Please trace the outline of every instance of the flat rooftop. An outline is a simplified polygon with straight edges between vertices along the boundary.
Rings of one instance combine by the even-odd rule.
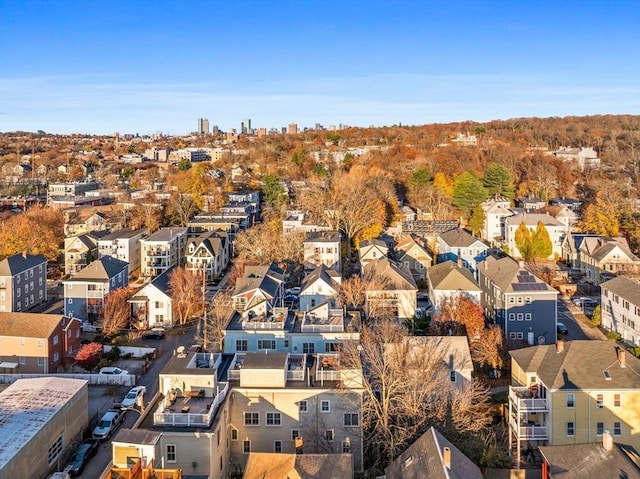
[[[0,453],[0,471],[13,456],[37,434],[44,425],[57,414],[59,410],[87,384],[86,380],[46,377],[45,378],[23,379],[18,380],[6,389],[0,393]]]

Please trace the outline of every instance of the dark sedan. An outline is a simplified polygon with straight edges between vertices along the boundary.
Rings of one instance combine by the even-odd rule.
[[[558,334],[564,335],[568,334],[568,330],[566,326],[563,323],[559,322],[557,324],[557,330]]]
[[[98,446],[98,441],[90,440],[81,444],[75,451],[72,457],[70,465],[71,467],[68,471],[70,475],[75,476],[80,475],[89,459],[96,453]]]

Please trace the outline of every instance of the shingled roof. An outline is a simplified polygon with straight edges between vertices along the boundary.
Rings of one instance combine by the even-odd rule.
[[[479,243],[484,244],[481,240],[475,237],[469,232],[462,228],[455,228],[444,232],[440,234],[440,238],[443,242],[449,246],[454,247],[462,247],[467,248],[479,242]]]
[[[62,315],[58,314],[45,314],[18,312],[0,312],[0,336],[39,338],[48,338],[53,332],[62,319]]]
[[[618,358],[618,346],[610,341],[582,340],[566,341],[560,353],[556,345],[541,345],[510,351],[511,357],[524,371],[537,374],[546,387],[553,390],[640,389],[640,359],[636,358],[629,353],[625,353],[625,367],[622,366]],[[609,373],[609,380],[603,375],[606,369]]]
[[[541,446],[540,451],[550,466],[549,471],[554,479],[574,479],[615,477],[629,479],[640,479],[640,459],[637,451],[631,446],[615,443],[610,450],[605,449],[601,443],[593,444],[580,444],[549,446]]]
[[[242,479],[281,479],[285,478],[308,479],[351,479],[353,475],[352,454],[294,454],[272,453],[250,453]]]
[[[519,262],[510,257],[504,257],[499,259],[489,256],[481,265],[478,271],[487,277],[499,288],[504,292],[515,292],[519,293],[528,292],[557,292],[556,290],[524,268]]]
[[[8,257],[1,261],[0,262],[0,276],[13,276],[21,273],[33,267],[46,262],[46,258],[42,255],[25,255],[20,253]]]
[[[640,305],[640,282],[624,276],[619,276],[600,284],[601,288],[612,292],[637,305]]]
[[[434,290],[446,290],[481,291],[472,274],[468,269],[458,265],[452,261],[446,261],[433,266],[426,271],[430,282]]]
[[[112,257],[110,256],[105,256],[96,260],[95,260],[78,272],[74,277],[67,280],[68,281],[107,281],[122,271],[127,271],[128,263]]]

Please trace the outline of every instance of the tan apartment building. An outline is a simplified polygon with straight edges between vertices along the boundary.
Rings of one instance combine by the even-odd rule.
[[[33,373],[54,373],[71,362],[81,345],[80,331],[81,325],[79,320],[66,317],[62,315],[27,313],[16,313],[0,313],[0,363],[4,364],[4,370],[22,374]]]
[[[47,285],[46,281],[47,267],[47,259],[41,255],[32,256],[23,253],[10,256],[0,262],[0,312],[27,311],[42,303],[47,301]]]
[[[518,451],[529,446],[600,443],[606,430],[611,433],[614,441],[640,448],[640,359],[634,357],[611,341],[576,340],[567,342],[558,341],[556,345],[541,345],[510,351],[512,368],[512,384],[509,391],[509,428],[512,446]]]

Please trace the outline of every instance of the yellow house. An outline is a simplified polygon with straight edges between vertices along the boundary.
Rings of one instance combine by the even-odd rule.
[[[509,425],[512,453],[535,446],[597,443],[601,443],[604,432],[608,431],[613,435],[614,441],[640,448],[640,361],[612,342],[604,341],[577,340],[568,342],[558,341],[556,345],[542,345],[511,351],[512,363],[512,385],[509,390]]]

